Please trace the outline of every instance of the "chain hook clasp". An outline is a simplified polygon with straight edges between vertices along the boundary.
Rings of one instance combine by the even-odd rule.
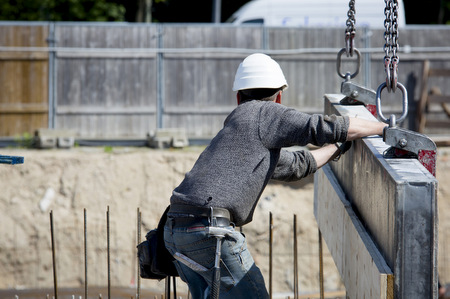
[[[345,50],[347,57],[353,57],[354,51],[355,53],[354,43],[354,39],[356,35],[356,31],[354,30],[350,31],[346,31],[345,34],[345,46],[346,44]]]
[[[386,76],[386,87],[388,91],[389,92],[393,92],[395,93],[398,81],[398,65],[399,61],[398,57],[392,57],[392,59],[389,57],[385,57],[384,60],[384,64]]]
[[[389,93],[390,91],[391,93],[391,82],[392,84],[391,75],[391,61],[390,57],[387,57],[387,55],[384,59],[384,64],[386,76],[386,87]]]
[[[393,92],[395,93],[398,82],[398,67],[399,59],[395,56],[394,56],[391,61],[391,81],[390,81],[392,93]]]

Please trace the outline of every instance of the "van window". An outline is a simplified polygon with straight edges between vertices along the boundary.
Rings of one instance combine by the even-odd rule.
[[[242,24],[264,24],[264,19],[260,18],[256,18],[258,19],[251,19],[243,21]]]
[[[233,14],[230,18],[225,21],[225,23],[233,23],[237,18],[238,17],[234,15]]]

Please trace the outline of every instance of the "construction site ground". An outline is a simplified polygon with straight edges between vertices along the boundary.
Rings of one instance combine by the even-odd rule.
[[[181,181],[185,173],[190,169],[203,148],[191,147],[179,150],[157,150],[146,148],[116,147],[76,147],[68,150],[57,149],[45,150],[4,148],[0,150],[0,155],[24,156],[25,164],[0,166],[0,265],[0,288],[4,296],[21,292],[24,298],[27,289],[52,291],[54,282],[49,214],[53,213],[57,278],[59,288],[77,290],[76,298],[84,294],[85,271],[84,236],[84,210],[86,214],[87,231],[86,235],[89,294],[98,299],[97,287],[105,287],[108,281],[107,260],[107,209],[110,217],[111,285],[116,289],[135,289],[137,284],[136,255],[136,228],[138,208],[142,216],[142,241],[146,232],[156,226],[160,215],[168,204],[171,192]],[[313,212],[313,178],[309,177],[297,183],[270,183],[264,192],[256,210],[253,222],[242,228],[247,237],[249,249],[268,282],[269,276],[269,212],[273,214],[274,234],[273,291],[281,297],[291,294],[293,287],[293,245],[292,226],[294,213],[297,217],[299,286],[300,294],[311,294],[319,292],[318,231]],[[439,224],[439,248],[438,267],[441,283],[448,284],[450,280],[450,147],[439,147],[437,164]],[[342,291],[343,287],[331,257],[325,248],[324,257],[325,279],[324,284],[327,291]],[[141,280],[141,289],[148,294],[164,291],[164,282]],[[186,287],[180,282],[177,286],[180,293],[186,292]],[[126,293],[123,298],[129,298],[135,294]]]

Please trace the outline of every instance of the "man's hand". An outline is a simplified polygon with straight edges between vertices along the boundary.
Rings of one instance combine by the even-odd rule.
[[[378,135],[383,136],[383,129],[389,125],[378,121],[372,121],[354,117],[350,117],[350,121],[349,128],[347,136],[347,140],[349,141],[368,136],[374,135]]]

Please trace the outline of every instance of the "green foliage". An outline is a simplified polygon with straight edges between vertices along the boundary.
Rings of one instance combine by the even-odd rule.
[[[113,153],[113,147],[111,146],[105,146],[104,148],[104,152],[107,153]]]
[[[125,7],[121,4],[115,3],[118,1],[98,0],[0,0],[0,20],[7,20],[36,21],[124,21]]]
[[[15,136],[14,139],[15,143],[21,148],[33,148],[34,144],[34,136],[27,132],[26,132],[21,135],[21,136],[19,135]]]
[[[152,0],[149,7],[143,7],[144,0],[0,0],[0,20],[19,21],[124,21],[131,22],[142,21],[138,16],[146,10],[151,9],[151,17],[152,21],[167,22],[211,22],[211,15],[212,5],[214,0],[197,0],[193,1],[183,0]],[[222,0],[222,21],[225,21],[237,9],[250,0]]]

